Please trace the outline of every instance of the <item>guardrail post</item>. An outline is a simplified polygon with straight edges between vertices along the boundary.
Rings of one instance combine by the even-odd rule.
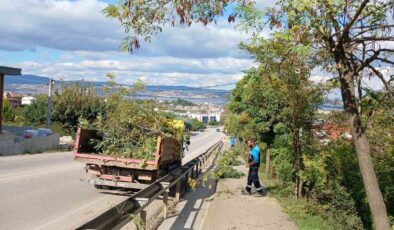
[[[167,219],[168,203],[168,198],[169,188],[166,187],[171,183],[165,182],[161,182],[161,184],[165,190],[163,194],[163,218],[166,219]]]
[[[147,218],[147,213],[146,209],[145,209],[141,211],[139,215],[140,215],[141,220],[143,224],[143,229],[148,229]]]
[[[193,166],[190,171],[191,172],[190,175],[191,179],[195,179],[196,177],[195,166]]]
[[[200,177],[199,176],[199,163],[200,163],[199,161],[196,165],[196,171],[195,169],[196,174],[196,178]]]
[[[168,191],[165,191],[163,194],[163,218],[166,219],[167,219],[168,203]]]
[[[189,190],[189,178],[191,170],[192,169],[189,169],[186,174],[185,179],[186,177],[186,187],[185,185],[186,189],[187,193]]]
[[[176,197],[176,202],[179,202],[180,200],[180,191],[181,185],[180,187],[181,183],[181,179],[179,179],[176,184],[176,195],[175,199]]]
[[[150,229],[148,228],[147,217],[147,210],[145,207],[140,213],[139,215],[141,219],[143,225],[143,229]],[[149,199],[147,198],[136,198],[136,201],[140,204],[138,205],[142,206],[147,202],[148,202]]]

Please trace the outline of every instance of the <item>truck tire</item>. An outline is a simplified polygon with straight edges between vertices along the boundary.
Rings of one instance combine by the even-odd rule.
[[[94,186],[96,189],[105,190],[114,190],[117,188],[115,187],[103,185],[99,185],[95,184]]]
[[[93,184],[95,185],[93,186],[97,189],[104,189],[102,185]]]

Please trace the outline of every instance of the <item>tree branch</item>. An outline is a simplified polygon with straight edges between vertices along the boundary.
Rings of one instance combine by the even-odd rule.
[[[364,0],[361,4],[358,10],[351,21],[350,22],[344,29],[341,34],[338,42],[340,42],[345,36],[343,35],[347,34],[351,27],[356,21],[366,6],[369,1],[370,0]]]
[[[388,60],[389,59],[379,58],[379,57],[375,59],[378,60],[379,60],[386,63],[394,65],[394,61]]]
[[[356,38],[352,41],[358,43],[369,41],[394,41],[394,37],[393,36],[383,37],[379,37],[367,36],[369,37]]]
[[[361,65],[358,67],[356,71],[358,72],[362,71],[365,67],[369,66],[371,63],[377,59],[380,53],[379,49],[378,51],[374,51],[374,54],[372,55],[364,61],[361,61]]]
[[[390,92],[390,87],[388,83],[384,78],[383,74],[374,67],[370,65],[368,65],[368,68],[372,70],[375,74],[382,82],[384,85],[385,89],[389,92]]]

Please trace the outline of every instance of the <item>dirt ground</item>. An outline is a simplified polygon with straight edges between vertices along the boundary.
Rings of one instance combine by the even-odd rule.
[[[230,179],[220,180],[217,185],[217,189],[215,194],[212,198],[208,205],[207,211],[200,229],[209,230],[251,230],[255,229],[264,230],[293,230],[298,229],[297,227],[282,210],[282,209],[277,200],[268,195],[264,197],[255,197],[248,195],[242,195],[241,190],[245,187],[246,183],[247,168],[243,165],[235,167],[246,175],[239,179]]]

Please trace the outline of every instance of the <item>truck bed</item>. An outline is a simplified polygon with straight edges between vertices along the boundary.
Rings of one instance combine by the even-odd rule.
[[[164,137],[158,136],[156,152],[154,154],[156,159],[152,160],[145,160],[121,157],[116,157],[107,155],[99,154],[92,144],[90,139],[100,139],[100,137],[95,130],[91,130],[79,128],[77,132],[74,150],[74,160],[86,163],[86,172],[93,176],[93,181],[95,185],[112,184],[113,187],[122,187],[129,188],[141,183],[150,183],[152,182],[164,174],[173,167],[180,166],[182,156],[179,141],[174,138]],[[124,182],[130,183],[127,186]]]

